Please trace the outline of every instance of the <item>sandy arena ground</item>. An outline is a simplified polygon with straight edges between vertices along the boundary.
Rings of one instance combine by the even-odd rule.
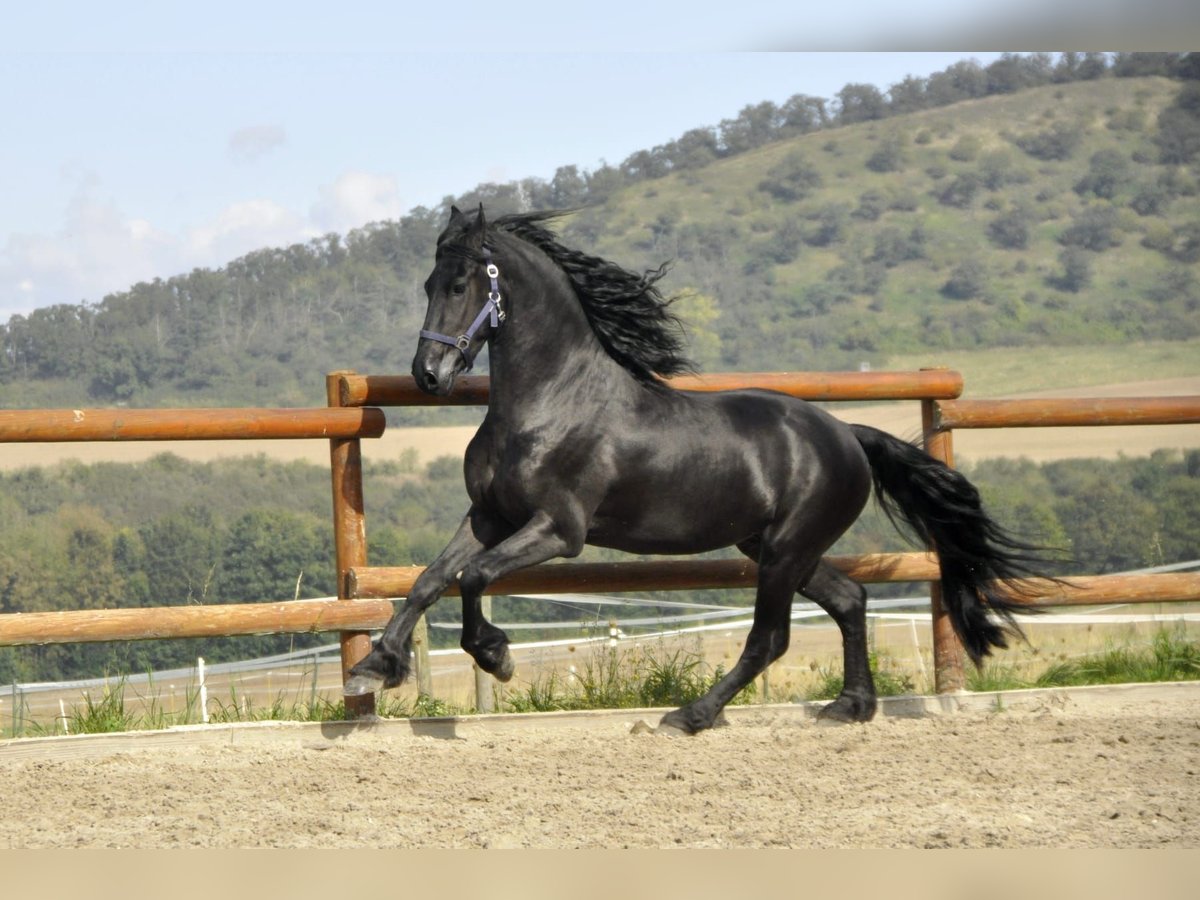
[[[0,847],[673,848],[1200,847],[1200,689],[1190,685],[1161,688],[1016,694],[991,707],[921,716],[897,704],[866,726],[819,725],[804,706],[735,709],[729,726],[686,739],[630,728],[639,720],[657,721],[651,712],[603,714],[596,718],[512,717],[437,726],[398,724],[346,735],[316,726],[297,726],[266,742],[263,728],[192,731],[194,743],[120,743],[103,736],[0,744],[0,792],[9,802],[0,824]]]

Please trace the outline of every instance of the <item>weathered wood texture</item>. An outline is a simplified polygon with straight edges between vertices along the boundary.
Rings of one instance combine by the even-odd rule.
[[[330,442],[332,505],[336,569],[338,573],[339,599],[348,599],[341,587],[346,583],[345,574],[350,567],[367,565],[367,546],[362,471],[361,441],[356,437],[334,437]],[[372,649],[369,634],[364,630],[344,630],[339,636],[343,684],[349,679],[351,668],[367,656]],[[340,407],[339,378],[353,373],[344,371],[329,374],[326,379],[327,401],[331,412],[345,413]],[[351,714],[364,715],[375,711],[374,695],[359,695],[345,697],[346,710]]]
[[[664,590],[723,589],[755,586],[758,567],[748,559],[713,560],[712,559],[598,563],[549,563],[529,568],[497,580],[488,589],[490,594],[620,592]],[[937,560],[925,553],[874,554],[857,557],[827,557],[829,561],[858,580],[870,582],[927,580],[938,576]],[[417,566],[352,568],[348,574],[347,595],[356,598],[405,597],[424,568]],[[453,583],[445,593],[457,597],[459,588]]]
[[[937,403],[933,423],[936,430],[1024,427],[1149,425],[1200,423],[1200,396],[1177,396],[1179,397],[1003,400],[956,400]]]
[[[768,389],[810,400],[867,400],[950,399],[960,396],[963,386],[962,375],[950,370],[927,370],[916,372],[848,372],[736,373],[678,377],[667,380],[671,386],[681,390],[714,391],[744,388]],[[420,390],[411,376],[344,375],[339,382],[340,404],[345,407],[374,406],[482,405],[487,404],[489,380],[487,376],[460,376],[450,397],[433,397]]]
[[[366,632],[384,627],[393,613],[392,601],[382,598],[306,600],[264,603],[27,613],[0,615],[0,646],[80,642],[343,631]],[[1112,603],[1153,603],[1175,601],[1200,601],[1200,572],[1134,576],[1126,575],[1071,577],[1066,585],[1048,585],[1028,606],[1047,607]],[[675,567],[676,561],[660,563],[601,564],[625,568],[611,580],[602,580],[600,570],[587,571],[579,583],[568,574],[586,564],[549,564],[521,573],[519,584],[508,589],[534,592],[643,590],[694,586],[692,579],[669,572],[654,581],[644,569],[661,566]],[[350,570],[351,582],[394,596],[403,596],[402,589],[410,587],[421,567]],[[718,567],[718,583],[703,581],[702,587],[736,587],[753,585],[754,564],[735,561],[702,561]],[[885,574],[890,563],[878,568],[878,561],[849,558],[831,558],[840,568],[869,577]],[[912,554],[894,570],[919,581],[929,578],[929,561],[921,554]]]
[[[128,641],[171,638],[213,637],[281,633],[308,633],[353,630],[365,632],[383,627],[393,612],[392,602],[384,600],[349,601],[324,599],[262,603],[22,613],[0,615],[0,646],[101,641]]]
[[[378,438],[385,430],[385,417],[381,410],[373,408],[341,409],[317,408],[291,409],[213,408],[209,409],[162,409],[0,410],[0,443],[213,440],[334,438]]]

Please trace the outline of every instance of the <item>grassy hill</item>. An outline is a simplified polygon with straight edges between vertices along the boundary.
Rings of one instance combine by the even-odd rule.
[[[1195,233],[1200,207],[1192,172],[1156,163],[1155,122],[1179,91],[1178,83],[1156,77],[1053,85],[779,141],[699,170],[676,173],[622,192],[583,216],[601,254],[642,263],[676,258],[672,284],[711,297],[719,314],[703,325],[717,334],[702,362],[724,368],[835,367],[934,349],[1125,343],[1132,340],[1194,338],[1200,330],[1194,260],[1179,245]],[[1086,179],[1106,163],[1115,173],[1095,194]],[[1072,255],[1081,270],[1071,279],[1065,266]]]
[[[665,286],[679,295],[697,363],[706,370],[837,369],[894,365],[893,360],[943,362],[947,354],[1021,347],[1109,348],[1163,340],[1193,352],[1200,333],[1200,203],[1195,162],[1167,139],[1163,122],[1184,120],[1174,137],[1200,134],[1196,83],[1154,76],[1101,78],[1043,86],[776,139],[653,178],[624,164],[578,178],[589,206],[563,222],[564,240],[637,269],[675,261]],[[51,307],[0,325],[0,405],[14,407],[101,405],[307,405],[323,402],[323,373],[341,367],[373,372],[406,372],[425,307],[421,288],[446,211],[418,209],[401,219],[295,246],[258,250],[223,267],[137,285],[94,304]],[[458,199],[461,205],[482,199],[491,214],[568,198],[556,181],[482,186]],[[1121,355],[1098,350],[1114,363],[1113,380],[1122,380]],[[404,418],[421,422],[429,413],[414,410]]]

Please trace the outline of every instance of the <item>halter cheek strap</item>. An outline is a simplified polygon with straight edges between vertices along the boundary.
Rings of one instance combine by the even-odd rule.
[[[456,347],[464,357],[468,371],[472,368],[474,355],[470,351],[471,344],[477,332],[485,320],[490,320],[490,325],[493,330],[498,329],[500,323],[507,318],[501,304],[502,300],[498,282],[499,273],[496,265],[492,262],[490,250],[485,247],[482,251],[485,261],[485,271],[491,283],[487,300],[471,324],[465,332],[456,337],[422,329],[419,333],[420,337],[429,339]]]

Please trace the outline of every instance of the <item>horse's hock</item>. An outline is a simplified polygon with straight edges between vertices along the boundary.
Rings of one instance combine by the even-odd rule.
[[[435,398],[421,391],[410,376],[369,376],[341,370],[327,377],[327,407],[311,409],[98,410],[0,411],[0,442],[153,441],[310,438],[329,440],[338,600],[12,614],[0,615],[0,645],[334,631],[341,634],[343,676],[370,651],[369,632],[385,625],[393,611],[389,598],[405,596],[421,570],[417,567],[371,567],[367,563],[361,440],[380,437],[384,429],[383,406],[487,404],[489,380],[483,376],[461,376],[451,397]],[[745,373],[679,377],[669,381],[674,388],[703,391],[754,387],[815,401],[916,401],[921,403],[925,451],[953,466],[953,430],[967,428],[1181,424],[1200,422],[1200,397],[1010,400],[962,400],[963,378],[949,369],[928,369],[915,372],[841,373]],[[491,592],[608,592],[746,587],[755,584],[756,566],[748,560],[666,560],[649,562],[538,565],[497,582]],[[937,553],[929,552],[875,554],[829,560],[859,582],[931,581],[936,690],[940,693],[960,691],[964,684],[961,649],[939,600]],[[1032,607],[1200,600],[1200,572],[1070,577],[1068,583],[1047,585],[1027,603]],[[346,697],[349,712],[372,712],[373,696]]]

